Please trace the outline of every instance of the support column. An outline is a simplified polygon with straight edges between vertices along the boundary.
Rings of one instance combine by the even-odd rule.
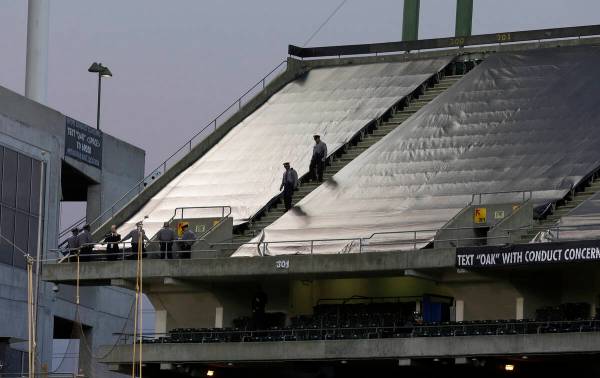
[[[455,37],[463,37],[470,36],[472,32],[473,0],[457,0],[456,13]]]
[[[420,5],[420,0],[404,0],[403,16],[402,33],[402,41],[418,40],[419,17]]]
[[[42,104],[46,104],[47,94],[48,46],[49,22],[49,0],[29,0],[28,5],[27,40],[26,71],[25,96]]]
[[[455,303],[455,321],[464,321],[464,300],[456,300]]]
[[[517,297],[516,300],[516,310],[515,319],[520,320],[524,319],[524,298],[522,297]]]
[[[163,310],[155,310],[155,333],[160,334],[166,334],[167,332],[167,320],[168,314],[166,310],[162,309]]]
[[[223,328],[223,326],[224,320],[223,322],[224,316],[223,307],[221,306],[215,308],[215,323],[214,327],[217,328]]]

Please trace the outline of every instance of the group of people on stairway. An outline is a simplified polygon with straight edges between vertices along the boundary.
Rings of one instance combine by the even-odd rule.
[[[71,256],[75,256],[79,255],[80,261],[90,261],[103,256],[108,260],[129,259],[136,259],[137,253],[141,253],[144,258],[147,256],[145,243],[150,241],[146,235],[142,227],[142,222],[138,222],[135,229],[131,230],[128,234],[123,237],[118,233],[116,225],[112,225],[110,231],[104,237],[101,244],[106,246],[106,254],[99,253],[95,253],[95,249],[96,243],[94,243],[90,232],[90,225],[85,225],[81,232],[76,228],[71,229],[72,235],[66,241],[66,249],[64,252]],[[164,222],[163,227],[156,235],[156,240],[159,245],[161,259],[175,259],[175,253],[179,254],[178,258],[191,258],[191,249],[196,240],[196,235],[189,227],[189,223],[185,222],[182,225],[182,234],[179,238],[177,233],[172,229],[169,222]],[[130,248],[125,248],[125,242],[130,241]],[[177,247],[174,247],[175,242]]]
[[[314,135],[315,144],[313,150],[309,170],[308,180],[313,180],[319,182],[323,182],[323,174],[325,169],[327,157],[327,145],[320,139],[320,135]],[[284,204],[286,211],[290,210],[292,206],[292,202],[293,192],[298,188],[299,182],[297,172],[291,167],[289,162],[285,162],[283,165],[285,170],[283,174],[282,182],[279,189],[283,191]]]
[[[109,260],[128,259],[135,259],[138,253],[142,253],[142,257],[146,257],[146,248],[145,243],[150,241],[142,228],[142,222],[138,222],[136,227],[123,237],[117,231],[116,225],[112,225],[110,231],[104,237],[102,243],[106,248],[105,258]],[[181,237],[171,228],[169,222],[165,222],[162,228],[156,233],[156,240],[160,247],[160,259],[173,259],[176,252],[179,254],[178,258],[190,258],[192,246],[196,240],[196,235],[189,227],[189,223],[183,223]],[[103,255],[94,253],[95,247],[90,231],[90,225],[85,225],[81,231],[77,228],[71,229],[72,235],[66,241],[66,249],[62,251],[67,255],[74,256],[79,255],[80,261],[90,261]],[[308,181],[322,182],[327,158],[327,145],[320,139],[320,135],[313,135],[314,143],[308,177]],[[298,174],[287,161],[283,164],[285,169],[280,188],[283,192],[284,203],[286,211],[291,209],[293,192],[298,189],[299,181]],[[125,242],[130,241],[130,248],[125,248]],[[174,245],[178,247],[174,252]]]

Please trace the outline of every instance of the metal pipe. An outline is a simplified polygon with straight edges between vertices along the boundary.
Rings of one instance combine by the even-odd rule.
[[[97,130],[100,130],[100,119],[101,99],[101,82],[102,77],[100,71],[98,74],[98,87],[97,106]]]

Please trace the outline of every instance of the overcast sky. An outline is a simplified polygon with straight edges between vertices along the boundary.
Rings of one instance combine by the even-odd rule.
[[[169,0],[50,0],[48,106],[95,127],[97,78],[86,71],[92,61],[99,61],[110,67],[114,77],[103,81],[102,116],[102,130],[146,149],[146,171],[153,168],[272,68],[286,57],[288,43],[302,45],[341,0]],[[600,23],[600,0],[475,0],[473,34]],[[398,0],[349,0],[309,45],[379,42],[399,40],[401,36],[403,2]],[[0,0],[0,84],[21,94],[24,90],[27,7],[27,0]],[[451,36],[454,30],[455,0],[421,0],[420,38]]]

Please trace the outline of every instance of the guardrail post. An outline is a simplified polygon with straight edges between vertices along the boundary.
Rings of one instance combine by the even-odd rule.
[[[362,238],[359,238],[359,254],[362,253]]]
[[[313,254],[314,240],[311,240],[310,247],[310,252],[311,256]]]
[[[413,249],[417,250],[417,231],[414,231],[413,234],[413,243],[414,241]]]

